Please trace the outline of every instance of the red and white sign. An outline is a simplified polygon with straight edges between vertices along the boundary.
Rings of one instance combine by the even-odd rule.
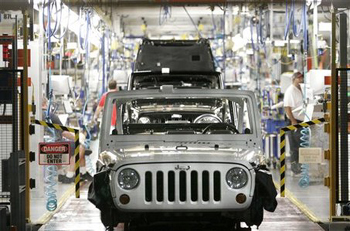
[[[66,142],[51,142],[49,143],[39,143],[39,165],[69,165],[70,163],[70,143]]]

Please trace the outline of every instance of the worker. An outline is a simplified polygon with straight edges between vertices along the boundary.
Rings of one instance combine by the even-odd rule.
[[[284,95],[284,106],[286,114],[286,120],[287,126],[296,124],[301,123],[304,119],[304,114],[299,112],[301,111],[297,109],[302,109],[303,105],[303,94],[301,88],[300,83],[303,83],[304,77],[301,72],[295,72],[292,76],[292,83],[287,89]],[[287,134],[289,141],[291,161],[291,168],[293,175],[301,174],[301,164],[299,164],[299,152],[301,133],[301,129],[297,129],[289,132]]]
[[[109,92],[113,92],[117,91],[117,83],[114,79],[110,80],[108,85],[109,91],[103,94],[100,100],[97,108],[94,115],[94,120],[97,120],[101,111],[103,110],[105,103],[107,95]],[[116,107],[113,108],[111,124],[113,128],[116,124],[116,117],[117,113],[116,111]]]
[[[58,169],[58,181],[67,184],[74,182],[75,168],[74,149],[75,149],[74,144],[75,134],[68,131],[63,131],[54,129],[55,135],[55,141],[64,141],[63,137],[64,138],[70,141],[71,150],[70,164],[65,175],[64,170],[61,168]],[[79,147],[80,171],[82,180],[86,180],[91,181],[93,177],[86,171],[85,150],[86,148],[84,143],[85,135],[81,133],[79,135],[80,144]],[[56,124],[63,126],[59,118],[56,114],[52,113],[47,113],[48,101],[46,97],[43,97],[42,103],[43,119],[44,120],[51,123]]]

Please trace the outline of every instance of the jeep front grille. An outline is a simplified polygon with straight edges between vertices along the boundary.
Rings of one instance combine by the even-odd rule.
[[[165,202],[163,201],[173,202],[177,201],[184,202],[188,202],[190,201],[195,202],[199,201],[208,202],[212,197],[215,202],[219,202],[221,199],[221,176],[220,171],[216,171],[210,172],[206,170],[201,172],[195,171],[183,171],[170,171],[166,172],[160,171],[155,172],[147,171],[145,173],[145,200],[148,202]],[[213,186],[211,191],[210,182]]]

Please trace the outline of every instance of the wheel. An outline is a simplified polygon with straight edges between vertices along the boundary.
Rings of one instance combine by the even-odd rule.
[[[112,210],[110,209],[107,210],[102,212],[101,210],[100,217],[101,221],[108,231],[111,230],[113,231],[115,226],[118,224],[114,219],[114,215]]]
[[[239,222],[235,224],[233,230],[234,231],[251,231],[251,228],[250,227],[246,228],[242,228],[240,222]]]
[[[131,231],[131,228],[130,223],[124,223],[124,231]]]

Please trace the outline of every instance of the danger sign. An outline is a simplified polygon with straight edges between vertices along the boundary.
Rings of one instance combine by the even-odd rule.
[[[58,142],[50,143],[52,142],[48,143],[39,143],[39,165],[69,165],[70,163],[70,143],[64,142]]]

